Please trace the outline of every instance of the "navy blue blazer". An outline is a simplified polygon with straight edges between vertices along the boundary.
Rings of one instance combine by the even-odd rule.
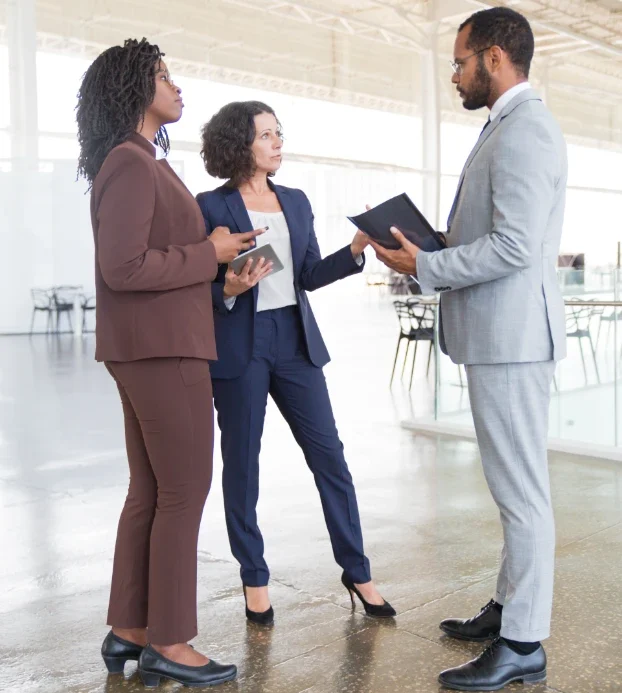
[[[309,200],[301,190],[276,185],[269,181],[270,187],[276,194],[285,216],[290,234],[294,271],[294,283],[309,359],[316,367],[322,367],[328,363],[330,358],[306,294],[341,279],[362,272],[365,263],[359,266],[354,259],[349,245],[322,259],[314,229],[314,218]],[[239,295],[232,310],[227,309],[224,302],[223,293],[227,265],[220,265],[217,277],[212,284],[212,296],[218,360],[211,365],[212,378],[231,379],[243,374],[252,357],[254,337],[254,324],[257,308],[258,286]],[[236,188],[222,186],[212,191],[201,193],[196,198],[204,217],[208,235],[218,226],[227,226],[232,233],[252,231],[252,224],[240,193]]]

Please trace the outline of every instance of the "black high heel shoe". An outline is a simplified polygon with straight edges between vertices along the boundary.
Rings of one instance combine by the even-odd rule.
[[[138,661],[144,647],[134,643],[123,639],[115,635],[111,629],[104,640],[101,649],[102,656],[109,673],[114,674],[122,674],[124,670],[124,666],[127,660]]]
[[[274,612],[271,605],[265,612],[256,612],[249,609],[247,605],[246,586],[243,584],[243,589],[246,607],[245,609],[247,620],[256,624],[264,626],[269,626],[274,624]]]
[[[390,618],[396,616],[396,612],[392,606],[386,601],[381,605],[376,605],[368,603],[361,594],[352,581],[348,578],[344,572],[341,578],[341,582],[348,591],[352,602],[352,608],[355,609],[354,593],[358,597],[363,605],[367,615],[378,618]]]

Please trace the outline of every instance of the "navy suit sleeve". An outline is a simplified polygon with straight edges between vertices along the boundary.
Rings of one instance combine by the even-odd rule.
[[[306,291],[314,291],[344,278],[362,272],[365,264],[365,259],[363,254],[363,263],[359,266],[352,255],[350,244],[332,254],[322,258],[314,228],[314,216],[308,199],[305,194],[301,193],[303,203],[305,207],[305,211],[309,216],[309,225],[310,231],[308,247],[299,279],[300,283],[300,288]]]
[[[224,302],[224,288],[226,269],[227,265],[219,265],[217,277],[213,282],[211,287],[212,291],[212,302],[214,310],[224,315],[228,315],[230,312],[227,308]],[[196,198],[204,218],[207,236],[214,230],[209,215],[209,208],[208,195],[205,193],[199,193]]]

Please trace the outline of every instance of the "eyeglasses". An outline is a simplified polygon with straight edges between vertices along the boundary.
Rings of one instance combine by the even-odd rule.
[[[450,64],[455,74],[461,76],[463,69],[464,64],[468,59],[472,57],[480,54],[489,49],[493,47],[490,46],[473,53],[460,60],[450,61]]]

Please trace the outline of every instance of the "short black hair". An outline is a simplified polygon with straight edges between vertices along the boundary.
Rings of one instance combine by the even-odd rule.
[[[91,186],[105,159],[113,148],[129,139],[143,121],[147,109],[155,98],[155,73],[160,61],[164,55],[156,44],[151,44],[144,38],[140,40],[127,39],[122,46],[111,47],[98,56],[85,73],[79,91],[76,112],[80,150],[78,165],[78,174],[84,176]],[[167,132],[163,126],[156,135],[156,142],[168,153],[169,147]]]
[[[512,63],[520,74],[527,78],[529,74],[531,62],[534,54],[534,36],[528,20],[521,14],[507,7],[495,7],[474,13],[460,25],[459,32],[470,26],[471,30],[468,41],[468,47],[475,52],[493,46],[499,46],[507,53]]]
[[[266,112],[276,117],[274,110],[265,103],[257,101],[231,102],[220,109],[203,127],[201,132],[202,142],[201,154],[207,173],[214,177],[228,180],[231,186],[236,186],[255,175],[256,163],[251,148],[256,136],[255,116]],[[281,125],[277,118],[278,130],[281,134]],[[269,176],[275,175],[269,172]]]

